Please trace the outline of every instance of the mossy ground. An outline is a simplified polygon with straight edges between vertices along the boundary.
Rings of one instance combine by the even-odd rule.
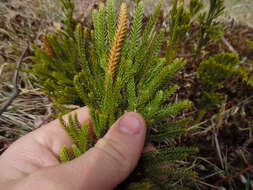
[[[181,163],[190,166],[199,172],[199,179],[195,185],[195,189],[207,189],[224,187],[226,189],[252,189],[253,185],[253,172],[249,169],[253,164],[253,94],[253,88],[247,86],[241,81],[240,77],[236,77],[223,86],[220,90],[227,95],[226,99],[218,116],[218,110],[209,111],[200,123],[194,123],[194,119],[191,125],[194,131],[171,142],[164,142],[184,146],[195,146],[200,149],[200,153]],[[54,31],[62,26],[61,22],[62,16],[59,6],[59,1],[39,0],[5,0],[0,2],[0,104],[7,99],[13,87],[11,80],[13,73],[13,69],[18,58],[28,43],[33,43],[37,45],[41,45],[41,38],[44,33]],[[180,56],[187,58],[188,63],[186,67],[173,81],[181,87],[176,96],[172,97],[173,101],[176,99],[189,99],[195,103],[191,109],[184,113],[185,116],[191,116],[196,120],[198,113],[197,100],[200,96],[200,93],[203,89],[196,73],[199,62],[218,52],[235,52],[239,55],[242,62],[248,69],[252,71],[253,63],[253,50],[249,48],[246,40],[253,40],[253,28],[251,28],[253,22],[251,10],[253,9],[252,2],[248,0],[234,1],[229,0],[226,4],[234,9],[228,9],[227,15],[223,19],[225,27],[225,35],[223,39],[209,44],[205,49],[206,55],[200,60],[193,59],[189,50],[195,42],[191,37],[191,33],[181,49]],[[50,121],[54,112],[51,108],[48,100],[38,87],[34,86],[25,73],[21,73],[19,82],[21,91],[20,95],[0,118],[0,153],[4,151],[12,142],[21,136],[41,125]],[[89,24],[89,11],[83,13],[82,10],[90,10],[97,6],[96,2],[90,3],[87,1],[76,0],[79,8],[76,13],[77,18],[87,25]],[[22,68],[27,68],[31,65],[31,61],[27,58],[23,61]],[[191,28],[192,34],[199,26],[195,26]],[[169,8],[168,0],[165,7]],[[30,50],[27,55],[33,55]],[[151,0],[147,5],[152,6]],[[230,177],[227,179],[223,178],[226,176]],[[148,14],[149,7],[146,8]],[[167,14],[165,9],[164,15]],[[223,182],[218,182],[223,179]]]

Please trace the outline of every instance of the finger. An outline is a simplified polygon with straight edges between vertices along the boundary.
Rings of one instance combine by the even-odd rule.
[[[74,143],[73,142],[61,125],[58,119],[57,119],[53,121],[29,134],[29,138],[31,138],[31,137],[35,139],[41,144],[48,148],[56,155],[60,154],[59,153],[60,148],[64,146],[70,147]],[[82,108],[75,110],[70,113],[73,117],[74,113],[77,113],[78,121],[82,124],[88,121],[90,124],[91,122],[88,107],[83,107]],[[67,114],[63,116],[63,120],[68,123],[68,118],[69,114]]]
[[[145,121],[138,113],[127,113],[114,124],[103,138],[99,140],[95,147],[90,150],[80,157],[72,161],[53,168],[49,168],[41,174],[48,179],[55,181],[56,183],[59,181],[64,182],[63,186],[73,190],[89,189],[96,190],[106,190],[112,189],[124,180],[132,172],[136,165],[143,149],[146,132]]]
[[[72,140],[70,138],[64,130],[60,124],[59,120],[54,120],[48,124],[26,135],[18,140],[14,143],[1,155],[0,160],[0,168],[7,172],[2,173],[0,177],[3,179],[17,179],[25,176],[30,174],[43,167],[54,166],[60,164],[58,155],[61,147],[65,145],[69,147],[73,144]],[[73,115],[75,111],[78,116],[79,122],[83,123],[90,120],[88,108],[84,107],[70,113]],[[67,120],[68,114],[62,117],[66,122]]]

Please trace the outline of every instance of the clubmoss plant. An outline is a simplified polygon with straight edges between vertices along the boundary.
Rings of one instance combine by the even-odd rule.
[[[184,0],[175,0],[173,4],[173,8],[170,12],[169,23],[169,29],[168,40],[166,51],[166,59],[167,63],[170,63],[176,56],[178,51],[181,46],[182,42],[183,42],[187,35],[187,33],[191,25],[191,21],[192,17],[195,14],[191,14],[190,10],[184,7]],[[192,4],[191,4],[191,6],[197,6]]]
[[[218,92],[218,91],[223,84],[234,77],[240,75],[243,81],[248,85],[252,85],[252,77],[250,72],[243,66],[240,63],[239,57],[233,53],[221,53],[211,57],[207,60],[201,63],[197,71],[204,88],[201,98],[200,97],[199,102],[200,114],[198,120],[199,122],[208,109],[210,110],[219,108],[224,99],[225,94]]]
[[[47,35],[44,41],[45,45],[45,50],[38,48],[33,59],[35,63],[33,71],[39,83],[59,107],[64,104],[82,106],[88,106],[93,125],[95,137],[88,132],[88,123],[81,125],[77,119],[77,115],[70,116],[66,124],[60,116],[60,121],[65,130],[74,142],[71,151],[64,147],[60,151],[61,162],[67,162],[79,156],[95,145],[98,139],[102,138],[116,120],[126,112],[131,111],[140,113],[146,120],[148,130],[146,141],[153,144],[165,144],[156,148],[156,151],[151,151],[143,154],[135,171],[118,189],[183,189],[186,181],[196,177],[196,172],[181,168],[176,164],[177,160],[183,159],[189,154],[197,152],[197,148],[177,147],[167,147],[164,142],[188,131],[185,125],[189,122],[190,118],[179,121],[173,119],[177,114],[191,106],[191,101],[183,100],[175,102],[168,102],[169,97],[177,91],[178,86],[174,85],[170,86],[170,81],[174,75],[180,71],[187,62],[171,57],[169,62],[158,56],[164,41],[165,30],[154,30],[162,7],[160,2],[144,28],[143,21],[143,2],[141,1],[137,4],[134,18],[130,28],[127,7],[124,3],[120,6],[119,16],[116,15],[116,11],[112,0],[108,0],[106,6],[100,3],[99,10],[94,10],[92,14],[94,29],[83,29],[79,23],[74,32],[74,37],[66,32],[59,32],[57,35],[53,34]]]
[[[168,64],[177,56],[181,46],[184,41],[187,37],[190,28],[191,28],[196,24],[200,25],[198,29],[195,33],[195,38],[197,42],[196,48],[192,48],[194,49],[193,54],[194,52],[196,58],[201,56],[201,50],[211,41],[220,39],[223,35],[223,27],[221,23],[217,20],[224,12],[225,7],[224,6],[224,0],[209,0],[208,9],[205,10],[204,4],[203,0],[191,0],[188,6],[184,6],[185,2],[184,0],[174,0],[172,9],[169,14],[169,18],[168,23],[169,21],[168,41],[166,49],[166,60]]]
[[[75,19],[73,18],[74,10],[75,6],[73,1],[72,3],[72,0],[61,0],[62,7],[62,11],[64,12],[66,19],[64,21],[65,27],[64,29],[67,34],[73,37],[74,33],[74,29],[75,29],[77,23]]]
[[[64,105],[77,105],[82,106],[84,105],[81,99],[76,91],[73,83],[73,79],[75,75],[79,73],[81,69],[81,65],[79,63],[78,47],[77,44],[73,38],[67,37],[64,33],[60,32],[57,34],[49,34],[45,35],[43,39],[45,50],[40,48],[36,48],[35,55],[32,59],[36,64],[33,65],[32,71],[31,71],[36,78],[35,79],[36,83],[41,87],[48,97],[53,98],[55,107],[61,107]]]
[[[210,110],[219,108],[224,99],[225,94],[218,92],[218,91],[223,84],[227,81],[231,79],[239,73],[244,71],[239,67],[240,62],[238,57],[236,54],[232,53],[221,53],[216,55],[201,63],[197,71],[204,88],[204,90],[200,99],[199,100],[199,105],[200,110],[197,122],[201,121],[207,110]]]
[[[200,12],[199,16],[198,17],[198,22],[200,26],[200,30],[198,36],[198,45],[196,51],[196,56],[199,56],[203,47],[207,45],[208,42],[212,40],[216,40],[223,36],[223,28],[222,24],[218,21],[217,20],[218,17],[224,13],[225,6],[224,5],[224,0],[209,0],[209,8],[207,12]],[[192,5],[196,4],[194,9],[192,7],[193,12],[197,11],[198,9],[197,8],[201,6],[202,6],[200,0],[199,3],[195,0],[193,4]]]
[[[252,86],[253,86],[253,73],[252,69],[250,70],[243,66],[241,66],[239,67],[237,72],[241,75],[244,82],[246,82],[247,85]]]

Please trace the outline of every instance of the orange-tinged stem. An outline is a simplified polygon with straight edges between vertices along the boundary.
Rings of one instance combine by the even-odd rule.
[[[120,57],[121,50],[124,39],[127,29],[127,24],[128,16],[127,7],[125,3],[124,2],[121,6],[120,11],[117,28],[110,52],[109,58],[109,62],[108,66],[107,75],[108,75],[109,71],[114,77],[116,70]]]

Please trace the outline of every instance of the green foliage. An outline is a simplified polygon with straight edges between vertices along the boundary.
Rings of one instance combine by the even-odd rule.
[[[88,147],[89,140],[88,135],[88,131],[89,125],[88,127],[88,122],[83,124],[83,125],[80,124],[77,117],[77,114],[74,114],[74,118],[73,119],[71,115],[69,115],[68,120],[68,124],[66,124],[62,117],[59,117],[59,120],[61,124],[67,133],[72,139],[76,144],[73,144],[72,147],[73,154],[69,153],[69,152],[66,147],[63,147],[60,152],[60,157],[62,162],[70,161],[71,160],[76,157],[80,157],[79,156],[87,151]]]
[[[253,48],[253,41],[248,40],[247,42],[249,45],[252,50]]]
[[[130,184],[130,186],[126,189],[129,190],[149,190],[153,189],[155,190],[160,189],[153,186],[155,185],[152,185],[148,182],[144,182],[142,183],[134,183]]]
[[[35,55],[31,58],[34,63],[33,69],[28,72],[32,73],[35,77],[34,81],[42,88],[46,95],[54,100],[54,106],[61,110],[64,106],[62,105],[77,105],[84,106],[83,102],[76,91],[73,81],[74,76],[79,73],[82,68],[79,63],[79,59],[82,61],[86,60],[81,55],[79,56],[78,52],[81,48],[83,53],[85,49],[84,44],[84,40],[87,40],[87,31],[85,34],[85,38],[81,41],[76,41],[74,37],[75,30],[76,26],[76,22],[73,17],[74,9],[74,3],[70,0],[61,0],[62,4],[62,9],[64,13],[65,17],[64,22],[64,31],[56,34],[49,34],[45,35],[43,40],[45,48],[45,50],[42,48],[35,48]],[[72,108],[64,108],[65,112],[69,112]],[[82,34],[79,30],[79,35]]]
[[[76,22],[73,18],[74,8],[74,3],[70,0],[61,0],[62,5],[62,9],[65,15],[65,19],[64,21],[65,27],[64,29],[67,34],[72,37],[73,37],[74,33],[74,30],[76,26]]]
[[[107,25],[108,33],[107,38],[108,38],[107,40],[109,44],[108,44],[110,47],[113,41],[113,38],[115,34],[116,28],[116,23],[115,12],[114,1],[112,0],[108,0],[107,3],[107,18],[106,16],[107,21]]]
[[[203,6],[203,1],[201,0],[191,0],[190,3],[189,8],[191,15],[192,16],[193,16],[199,13],[199,11],[203,8],[204,4]]]
[[[233,74],[235,73],[236,67],[239,63],[239,60],[237,55],[236,54],[228,53],[221,53],[209,58],[208,60],[201,63],[198,70],[198,73],[203,83],[206,90],[208,91],[212,91],[213,89],[217,89],[221,83],[232,78]]]
[[[73,38],[69,37],[62,33],[56,34],[47,34],[44,40],[46,51],[40,48],[35,48],[35,56],[31,58],[33,61],[35,63],[31,72],[36,78],[36,83],[40,85],[48,97],[49,96],[55,100],[54,104],[59,106],[60,105],[68,104],[71,105],[84,105],[78,94],[75,89],[73,82],[74,76],[80,72],[81,66],[78,61],[78,47],[76,43]]]
[[[53,100],[56,105],[60,106],[64,104],[81,106],[88,105],[96,139],[102,138],[114,122],[127,111],[134,111],[140,113],[146,120],[148,129],[147,142],[154,143],[162,143],[167,140],[187,132],[186,125],[190,119],[174,122],[174,117],[191,106],[191,102],[184,100],[168,103],[169,97],[178,90],[178,86],[170,86],[170,82],[174,75],[180,71],[186,63],[181,59],[175,59],[174,53],[170,58],[170,64],[158,56],[164,40],[165,30],[155,30],[162,3],[158,3],[157,7],[144,28],[143,23],[143,2],[138,3],[131,28],[127,28],[127,20],[123,5],[120,12],[118,24],[116,24],[117,15],[112,0],[108,0],[106,8],[102,3],[98,10],[94,10],[92,15],[94,30],[84,29],[79,23],[73,31],[73,35],[60,33],[47,35],[46,51],[40,48],[36,49],[33,59],[35,63],[32,73],[36,76],[37,83],[41,85],[45,91]],[[175,147],[168,147],[164,146],[155,151],[144,153],[134,173],[124,183],[120,185],[118,189],[172,189],[178,180],[185,181],[197,177],[195,173],[189,170],[181,169],[175,165],[176,160],[181,160],[189,154],[197,152],[197,148]],[[60,154],[63,163],[79,156],[96,143],[88,132],[88,124],[80,125],[75,114],[74,118],[69,116],[67,125],[60,116],[60,121],[65,130],[75,143],[70,151],[65,147],[61,149]],[[178,13],[174,7],[175,15],[170,18],[175,23],[170,23],[173,29],[170,34],[171,40],[179,45],[182,41],[190,22],[190,11],[185,11],[181,5]],[[176,33],[181,33],[182,37],[177,37]],[[184,186],[178,184],[178,188]]]
[[[72,155],[66,146],[65,146],[60,149],[60,154],[59,152],[61,162],[64,163],[69,161],[74,158],[73,157]]]
[[[253,71],[249,71],[246,67],[242,66],[240,66],[237,71],[238,71],[238,72],[242,77],[243,81],[246,82],[247,85],[252,86],[253,86]]]
[[[238,57],[236,54],[228,53],[221,53],[209,58],[208,60],[201,63],[198,69],[198,74],[204,87],[204,91],[201,98],[199,103],[201,108],[215,108],[220,105],[223,99],[223,94],[217,92],[217,91],[222,84],[230,79],[238,73],[238,67],[240,62]]]
[[[184,0],[174,0],[173,8],[170,12],[169,25],[169,42],[167,45],[166,55],[166,59],[167,63],[171,63],[171,62],[175,57],[177,54],[178,49],[179,49],[181,44],[186,37],[188,31],[191,25],[191,20],[195,13],[197,13],[198,12],[194,9],[197,9],[197,3],[196,5],[192,3],[190,5],[190,10],[187,10],[184,6]],[[193,9],[195,10],[191,10],[191,9]]]
[[[217,19],[224,11],[224,0],[209,0],[209,9],[206,11],[203,10],[204,6],[203,4],[203,0],[191,0],[188,7],[184,6],[184,0],[174,0],[173,6],[169,14],[169,26],[168,41],[166,51],[166,62],[169,63],[176,57],[181,46],[187,36],[187,33],[192,26],[197,22],[199,25],[199,30],[197,30],[196,39],[199,42],[195,50],[195,56],[199,56],[201,51],[203,47],[207,45],[209,41],[218,39],[223,36],[223,28],[220,22],[217,21]]]
[[[240,75],[242,79],[247,84],[252,86],[253,82],[253,75],[244,66],[240,65],[239,57],[235,54],[231,53],[221,53],[216,55],[201,63],[197,71],[200,79],[203,85],[204,89],[200,98],[198,101],[198,105],[200,109],[198,117],[196,122],[200,122],[208,110],[215,109],[219,108],[224,99],[224,94],[218,91],[226,82],[230,80],[234,77]]]
[[[169,30],[168,39],[169,41],[167,45],[166,52],[166,62],[169,63],[177,56],[177,53],[187,36],[187,33],[191,27],[193,27],[196,22],[199,26],[199,30],[198,28],[196,35],[197,46],[195,50],[195,56],[200,56],[201,50],[212,40],[216,40],[223,36],[223,28],[220,22],[216,21],[218,17],[223,14],[224,10],[224,0],[209,0],[209,7],[206,12],[204,9],[204,4],[203,0],[191,0],[187,8],[184,5],[184,0],[174,0],[173,7],[169,14]]]
[[[202,49],[210,40],[216,40],[223,36],[223,28],[221,24],[217,20],[218,17],[224,13],[225,6],[224,5],[224,0],[209,0],[209,6],[210,6],[208,11],[200,13],[198,17],[198,21],[200,26],[200,31],[198,35],[198,46],[196,52],[196,56],[199,56]],[[192,12],[194,12],[199,9],[200,5],[195,7],[197,8],[196,9],[192,8]]]

